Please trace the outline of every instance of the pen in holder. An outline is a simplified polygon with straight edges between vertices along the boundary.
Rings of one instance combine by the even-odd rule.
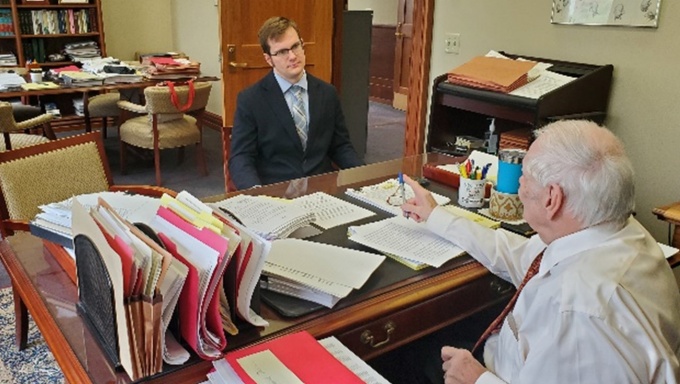
[[[491,164],[488,164],[481,168],[474,165],[474,161],[468,160],[459,166],[460,179],[458,193],[458,204],[463,207],[470,208],[479,208],[483,206],[486,186],[487,182],[486,178],[486,174]]]

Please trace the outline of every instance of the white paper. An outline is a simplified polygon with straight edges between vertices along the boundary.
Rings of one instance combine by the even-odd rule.
[[[666,258],[669,258],[673,256],[680,251],[679,249],[662,243],[658,243],[663,253]]]
[[[332,336],[318,341],[322,346],[338,360],[367,384],[390,384],[387,380],[361,359],[350,350],[335,337]]]
[[[332,282],[359,289],[383,261],[385,257],[381,255],[315,242],[297,239],[284,239],[274,241],[266,261],[276,265],[289,268],[291,271],[281,276],[294,280],[305,283],[323,290],[324,281]]]
[[[541,72],[539,76],[525,85],[518,88],[509,93],[511,95],[525,97],[533,99],[537,99],[553,90],[554,90],[576,79],[576,78],[559,74],[546,70]]]
[[[351,227],[349,239],[384,253],[392,254],[412,261],[425,263],[438,268],[447,261],[464,253],[463,249],[429,231],[423,224],[419,224],[400,216],[396,216],[391,218],[359,226]]]
[[[305,384],[289,369],[269,350],[265,350],[260,352],[256,353],[237,359],[238,363],[250,377],[254,381],[258,384]]]
[[[413,198],[415,195],[410,185],[404,184],[403,198],[401,194],[401,186],[396,178],[390,179],[378,184],[362,187],[358,189],[347,189],[346,194],[350,196],[394,215],[401,215],[402,213],[400,206],[407,200]],[[443,205],[450,202],[449,198],[435,193],[431,193],[438,205]]]
[[[338,198],[322,192],[317,192],[312,194],[299,197],[294,200],[294,204],[300,207],[301,210],[315,213],[314,224],[322,228],[327,229],[359,220],[375,215],[372,211],[365,209]]]

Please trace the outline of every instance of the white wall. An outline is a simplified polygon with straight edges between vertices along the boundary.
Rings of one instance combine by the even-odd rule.
[[[185,53],[192,59],[200,62],[202,73],[214,76],[221,77],[221,68],[219,60],[220,52],[219,29],[219,11],[213,0],[171,0],[172,9],[173,41],[176,50]],[[218,115],[222,116],[222,86],[220,81],[213,81],[212,88],[207,110]]]
[[[174,51],[186,53],[190,58],[200,62],[202,72],[207,75],[220,76],[218,23],[219,15],[214,1],[178,0],[101,0],[107,52],[108,55],[124,60],[133,60],[137,52],[145,53]],[[218,115],[222,115],[221,83],[215,80],[207,110]]]
[[[135,60],[135,53],[165,52],[173,50],[173,32],[171,9],[167,0],[101,0],[106,47],[107,55],[123,60]]]
[[[477,55],[482,55],[491,49],[520,54],[594,64],[614,64],[613,86],[606,125],[623,140],[636,169],[637,217],[658,240],[666,240],[667,226],[650,214],[652,207],[680,200],[680,124],[680,117],[677,93],[680,88],[680,76],[678,72],[680,53],[676,46],[680,30],[680,1],[662,0],[658,29],[615,27],[599,27],[550,24],[551,0],[487,1],[465,0],[437,0],[435,6],[433,42],[430,80]],[[461,33],[460,55],[444,53],[444,37],[447,32]]]
[[[373,10],[373,25],[396,25],[398,20],[397,16],[398,4],[399,0],[349,0],[348,5],[348,10]]]

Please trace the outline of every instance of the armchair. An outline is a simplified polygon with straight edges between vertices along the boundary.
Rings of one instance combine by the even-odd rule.
[[[17,123],[14,116],[13,105],[8,102],[0,102],[0,130],[3,135],[3,139],[0,143],[0,151],[6,151],[16,149],[47,142],[56,138],[54,133],[51,128],[50,122],[53,116],[49,114],[42,114]],[[42,127],[42,135],[29,134],[24,132],[37,127]]]
[[[194,93],[189,85],[176,86],[174,95],[169,86],[157,86],[149,87],[144,90],[146,105],[142,106],[128,101],[119,101],[118,106],[124,112],[121,116],[121,122],[119,127],[121,172],[125,173],[127,145],[144,149],[153,150],[156,175],[156,185],[161,186],[160,149],[179,148],[181,153],[178,161],[182,161],[184,146],[195,145],[198,167],[203,175],[208,175],[202,147],[202,127],[204,114],[211,88],[211,83],[200,82],[194,84]],[[146,115],[128,119],[129,112],[148,114]]]
[[[130,191],[158,197],[164,192],[174,195],[173,191],[163,188],[148,186],[114,186],[105,152],[102,138],[99,133],[92,132],[10,151],[0,152],[0,229],[3,237],[11,235],[16,231],[29,231],[28,223],[39,211],[39,205],[60,201],[75,195],[105,191]],[[16,324],[16,338],[19,349],[25,348],[28,328],[28,312],[18,292],[17,283],[11,275],[15,302]]]

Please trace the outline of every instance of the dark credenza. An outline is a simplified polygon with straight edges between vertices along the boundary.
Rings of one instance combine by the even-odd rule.
[[[427,151],[451,152],[457,136],[472,136],[482,138],[488,129],[491,118],[495,118],[496,134],[519,129],[535,129],[556,120],[567,119],[587,119],[602,124],[606,117],[612,79],[613,65],[592,65],[541,58],[521,56],[526,59],[553,64],[548,70],[564,75],[576,77],[576,80],[534,99],[450,84],[446,82],[447,74],[442,75],[434,79],[427,144]],[[508,57],[515,58],[519,56],[503,52]]]

